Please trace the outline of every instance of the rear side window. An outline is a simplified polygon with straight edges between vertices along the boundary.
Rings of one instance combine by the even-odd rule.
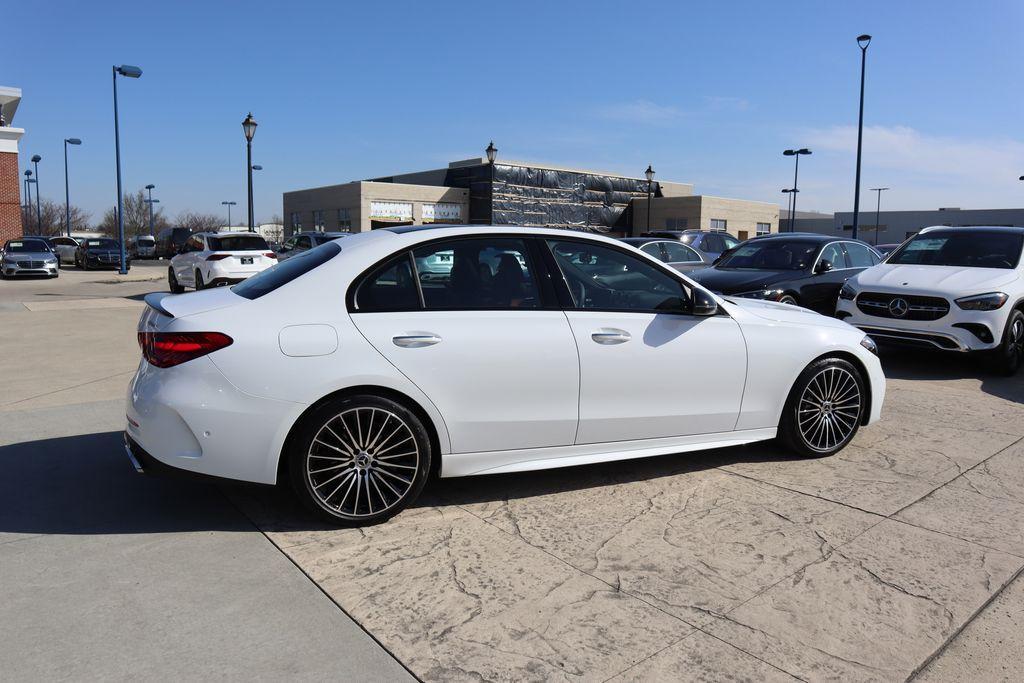
[[[258,235],[242,235],[240,236],[212,236],[207,238],[210,250],[217,251],[267,251],[269,248],[264,238]]]
[[[232,291],[240,296],[253,300],[271,292],[318,267],[340,253],[341,249],[336,243],[328,243],[317,248],[298,255],[281,262],[255,275],[232,287]]]
[[[377,312],[411,310],[418,310],[421,306],[419,295],[412,270],[412,266],[408,251],[403,253],[380,266],[362,281],[357,290],[355,297],[356,311],[361,312]],[[319,247],[316,251],[324,247]]]
[[[698,253],[691,248],[678,243],[666,242],[663,246],[668,256],[668,262],[672,263],[681,262],[697,262],[702,261]]]
[[[878,260],[870,249],[863,245],[850,242],[846,242],[845,246],[850,267],[855,268],[866,268],[876,264]]]

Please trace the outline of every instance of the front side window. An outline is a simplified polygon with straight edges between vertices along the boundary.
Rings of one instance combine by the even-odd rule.
[[[689,298],[681,283],[655,266],[624,252],[605,246],[582,241],[564,241],[550,240],[548,244],[572,297],[574,306],[581,309],[619,310],[643,312],[683,312],[689,309]]]
[[[876,264],[878,261],[874,254],[867,246],[851,242],[846,242],[845,246],[850,267],[853,268],[866,268]]]
[[[828,245],[822,250],[819,261],[827,261],[831,264],[833,269],[843,269],[847,267],[846,258],[839,243],[833,243]]]
[[[668,262],[672,263],[687,262],[697,262],[702,261],[701,257],[691,248],[679,243],[667,242],[662,245],[666,252]]]
[[[886,261],[890,264],[905,264],[1012,269],[1018,266],[1024,246],[1024,236],[1018,233],[970,229],[961,231],[941,230],[919,234],[899,248]]]
[[[661,248],[660,243],[655,242],[653,243],[648,243],[641,246],[640,250],[659,260],[664,261],[666,260]]]
[[[728,234],[720,235],[725,247],[725,250],[731,249],[737,246],[741,243],[738,239]]]
[[[505,309],[539,308],[540,304],[536,278],[530,265],[525,242],[515,238],[483,238],[455,240],[431,244],[414,250],[413,255],[426,309],[436,310]]]

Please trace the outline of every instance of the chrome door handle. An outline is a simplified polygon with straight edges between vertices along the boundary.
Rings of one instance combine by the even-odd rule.
[[[594,342],[604,345],[614,345],[627,342],[631,339],[631,335],[626,331],[620,329],[608,328],[603,328],[591,334],[591,337]]]
[[[397,346],[405,348],[420,348],[434,345],[442,341],[440,336],[429,334],[419,334],[399,335],[392,338],[393,343]]]

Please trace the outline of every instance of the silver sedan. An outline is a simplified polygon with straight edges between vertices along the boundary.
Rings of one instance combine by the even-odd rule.
[[[678,241],[659,238],[643,237],[623,238],[621,241],[630,245],[681,272],[688,272],[710,266],[712,261],[707,255],[693,248]]]
[[[0,253],[0,276],[6,278],[21,275],[30,275],[54,277],[59,276],[57,258],[44,241],[40,239],[28,238],[8,240]]]

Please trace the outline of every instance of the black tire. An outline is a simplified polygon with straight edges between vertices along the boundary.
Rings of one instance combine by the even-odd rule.
[[[800,305],[797,300],[793,295],[788,294],[784,294],[777,302],[796,306]]]
[[[992,352],[991,363],[993,370],[1001,375],[1012,376],[1016,374],[1024,362],[1024,312],[1018,309],[1011,312],[1004,329],[1000,346]]]
[[[848,361],[833,356],[814,361],[797,378],[786,402],[780,422],[778,436],[781,443],[790,450],[804,457],[820,457],[832,455],[846,446],[856,435],[867,407],[865,380],[858,368]]]
[[[414,413],[399,403],[379,396],[367,394],[331,399],[304,418],[290,438],[286,454],[290,480],[295,493],[307,508],[315,514],[339,526],[354,527],[370,525],[385,521],[405,508],[418,497],[430,474],[432,454],[431,441],[424,425]]]
[[[194,286],[196,291],[199,291],[205,288],[206,286],[200,271],[196,270],[194,274]]]
[[[170,292],[174,294],[179,294],[184,292],[185,288],[179,284],[174,273],[173,268],[168,268],[168,284]]]

